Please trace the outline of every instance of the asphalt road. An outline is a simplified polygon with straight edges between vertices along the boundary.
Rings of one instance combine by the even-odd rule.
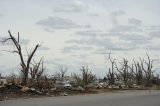
[[[95,94],[83,95],[72,96],[58,97],[48,97],[38,98],[22,99],[14,100],[0,101],[0,106],[160,106],[160,91],[118,91],[120,92],[106,93]]]

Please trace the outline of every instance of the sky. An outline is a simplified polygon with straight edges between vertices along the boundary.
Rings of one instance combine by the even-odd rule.
[[[45,63],[46,73],[50,74],[54,74],[57,70],[57,65],[66,65],[68,68],[68,73],[80,73],[80,67],[84,65],[88,65],[97,76],[105,76],[108,69],[111,65],[108,57],[108,53],[111,53],[111,57],[114,59],[115,58],[117,63],[122,60],[122,57],[128,59],[130,65],[133,61],[133,59],[138,60],[139,57],[146,58],[146,52],[153,61],[154,70],[156,70],[156,73],[160,73],[160,20],[159,22],[160,14],[160,7],[159,9],[160,0],[0,0],[0,38],[4,38],[8,37],[8,29],[16,38],[19,31],[20,35],[20,38],[24,53],[27,47],[27,51],[33,50],[36,44],[41,44],[41,46],[38,50],[35,55],[34,60],[38,61],[42,56]],[[6,52],[3,50],[13,50],[14,48],[10,42],[4,44],[0,44],[0,71],[2,75],[6,75],[12,72],[14,73],[18,73],[20,69],[19,65],[20,61],[18,55]]]

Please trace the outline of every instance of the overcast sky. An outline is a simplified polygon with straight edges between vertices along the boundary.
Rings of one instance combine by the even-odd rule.
[[[39,43],[42,45],[37,52],[34,59],[37,60],[43,57],[45,62],[45,65],[49,74],[53,74],[56,70],[57,64],[62,64],[67,65],[69,73],[74,72],[80,72],[79,69],[82,65],[87,65],[99,76],[104,76],[110,66],[108,58],[108,53],[111,52],[113,57],[120,61],[122,57],[127,58],[132,63],[132,58],[138,59],[139,57],[146,58],[146,54],[147,52],[154,61],[154,68],[159,74],[160,58],[160,7],[159,9],[160,0],[0,0],[0,38],[7,37],[8,35],[7,31],[10,30],[15,37],[17,36],[17,32],[20,32],[21,42],[23,49],[28,48],[28,50],[33,49],[35,45]],[[6,74],[12,72],[18,72],[20,67],[19,66],[20,61],[18,55],[4,52],[3,50],[13,50],[11,42],[9,42],[5,44],[0,44],[0,70],[2,74]]]

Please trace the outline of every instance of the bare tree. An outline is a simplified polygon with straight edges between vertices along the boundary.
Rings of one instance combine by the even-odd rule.
[[[41,77],[44,72],[45,68],[44,69],[44,64],[43,59],[40,59],[40,61],[38,63],[34,61],[34,63],[33,63],[31,68],[30,66],[30,73],[29,71],[32,81],[38,81],[40,77]]]
[[[82,73],[82,76],[83,86],[86,90],[88,84],[93,82],[96,78],[96,77],[88,67],[89,66],[82,66],[80,69]]]
[[[134,75],[135,73],[135,78],[137,85],[141,85],[142,83],[143,77],[143,73],[142,68],[139,62],[137,61],[136,63],[135,60],[134,61],[133,59],[135,68]]]
[[[61,78],[64,78],[65,75],[68,69],[69,68],[65,65],[59,65],[59,70]]]
[[[117,70],[121,75],[123,78],[124,83],[126,86],[129,78],[128,64],[128,60],[124,58],[123,57],[123,62],[120,63],[120,67],[119,69],[116,63],[115,65]]]
[[[114,70],[115,64],[115,59],[112,59],[110,55],[110,52],[109,54],[109,59],[111,63],[111,67],[112,65],[111,70],[109,67],[109,71],[107,75],[109,82],[110,86],[111,85],[115,83],[115,74]]]
[[[58,66],[60,78],[64,78],[65,74],[67,73],[68,67],[65,65],[60,65]]]
[[[72,86],[75,85],[73,86],[79,87],[77,86],[82,86],[83,85],[82,82],[83,82],[81,77],[79,77],[81,76],[75,73],[72,73],[71,75],[72,79],[73,77],[75,81],[74,84],[72,84]]]
[[[16,83],[17,75],[18,74],[12,73],[11,72],[7,78],[8,82],[11,83],[15,84]]]
[[[65,76],[67,72],[68,68],[66,65],[58,65],[58,72],[55,73],[54,76],[55,79],[60,78],[62,78],[62,80]]]
[[[150,87],[151,83],[151,82],[153,75],[154,72],[152,68],[153,68],[153,59],[152,61],[147,53],[146,52],[147,58],[147,60],[143,60],[140,58],[141,63],[141,67],[145,74],[146,85],[149,85]]]
[[[23,73],[22,85],[27,85],[28,77],[29,70],[31,61],[37,49],[40,45],[38,43],[33,50],[33,52],[32,50],[29,54],[28,52],[27,62],[25,62],[24,58],[24,54],[22,52],[21,43],[20,45],[19,31],[18,34],[18,38],[17,39],[12,35],[10,31],[8,31],[9,35],[9,37],[2,40],[1,42],[4,43],[8,41],[12,41],[14,46],[15,46],[16,49],[12,51],[8,51],[12,53],[17,53],[19,55],[21,63],[20,64],[22,69],[21,70]]]
[[[135,75],[134,68],[134,64],[131,64],[131,66],[128,65],[128,87],[131,87],[135,82]]]

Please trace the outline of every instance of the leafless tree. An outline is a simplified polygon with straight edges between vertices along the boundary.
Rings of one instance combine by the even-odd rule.
[[[143,73],[142,68],[139,62],[137,61],[136,63],[135,60],[134,61],[133,59],[135,68],[134,75],[135,73],[135,78],[137,85],[141,85],[143,80]]]
[[[55,79],[59,78],[57,79],[62,78],[62,80],[65,76],[67,72],[68,68],[66,65],[58,65],[58,71],[53,75]]]
[[[115,83],[115,74],[114,70],[115,66],[115,59],[112,59],[110,55],[110,52],[109,55],[109,59],[111,63],[111,67],[112,66],[110,70],[110,67],[107,75],[109,82],[110,86],[111,85]]]
[[[68,69],[69,68],[65,65],[59,65],[59,70],[61,78],[64,78],[65,75]]]
[[[29,54],[28,52],[27,62],[25,62],[24,58],[24,54],[22,52],[21,43],[20,45],[19,31],[18,34],[18,38],[17,39],[12,35],[10,31],[8,31],[9,35],[9,37],[2,40],[1,42],[4,43],[8,41],[12,41],[14,46],[16,49],[12,51],[8,51],[12,53],[17,53],[19,55],[21,63],[20,62],[21,68],[21,70],[23,73],[22,85],[27,85],[28,77],[29,70],[31,61],[34,55],[37,50],[37,48],[41,45],[37,44],[33,50],[33,52],[32,50]]]
[[[76,86],[82,86],[83,85],[82,82],[83,82],[81,77],[79,77],[81,76],[75,73],[72,73],[71,76],[75,81],[74,84],[74,86],[78,87]]]
[[[120,63],[120,67],[119,69],[116,63],[115,65],[117,70],[121,75],[123,78],[124,83],[126,86],[129,79],[129,75],[128,66],[128,60],[124,58],[123,57],[123,62]]]
[[[86,90],[88,84],[93,82],[96,78],[96,77],[88,67],[89,66],[82,66],[80,69],[82,73],[82,76],[83,86]]]
[[[133,84],[135,84],[135,76],[134,65],[132,64],[130,65],[128,65],[128,87],[133,87]]]
[[[147,56],[147,60],[143,60],[145,59],[142,60],[140,57],[141,65],[141,67],[145,74],[146,85],[149,85],[150,87],[151,83],[151,82],[153,75],[154,72],[152,68],[153,68],[153,59],[152,61],[147,53],[146,54]]]
[[[38,63],[34,61],[34,63],[33,63],[31,68],[30,66],[30,73],[29,71],[32,81],[38,81],[40,77],[41,77],[44,72],[45,68],[44,69],[44,64],[43,59],[40,59],[40,61]]]
[[[18,82],[15,80],[18,80],[18,75],[14,73],[10,73],[7,77],[8,82],[7,80],[8,83],[13,83],[14,84]]]

